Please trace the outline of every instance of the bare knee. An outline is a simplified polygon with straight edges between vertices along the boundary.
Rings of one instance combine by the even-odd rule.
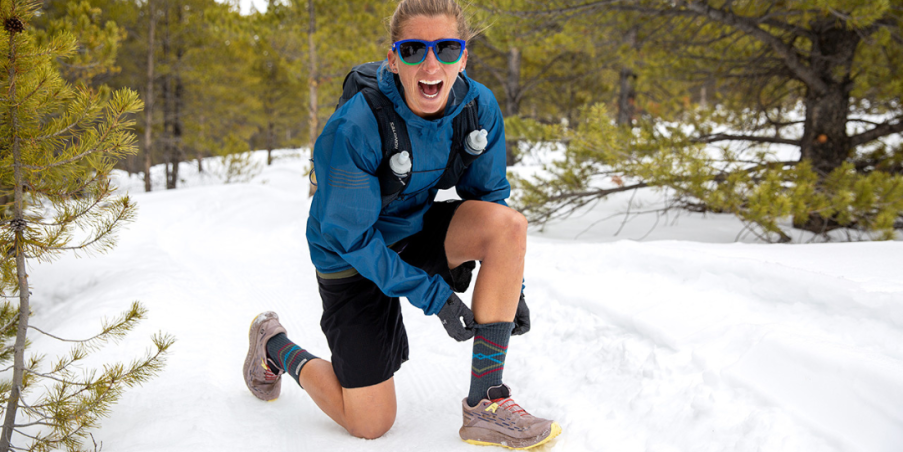
[[[373,419],[362,420],[355,422],[350,422],[346,427],[347,431],[353,436],[365,439],[375,439],[380,437],[390,430],[394,423],[395,415],[393,412],[390,416],[383,416]]]
[[[526,218],[520,213],[513,209],[500,206],[500,209],[494,209],[491,216],[487,219],[486,226],[491,232],[492,239],[506,247],[510,247],[515,250],[525,253],[528,222]]]
[[[349,389],[343,388],[344,408],[344,421],[343,425],[352,436],[367,439],[374,439],[383,435],[391,428],[395,421],[397,408],[394,386],[394,377],[375,385],[362,388]]]

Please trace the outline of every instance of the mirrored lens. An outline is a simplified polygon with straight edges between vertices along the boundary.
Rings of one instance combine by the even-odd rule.
[[[436,43],[436,49],[437,59],[446,63],[454,63],[462,56],[462,46],[459,42],[448,40],[450,41],[440,41]]]
[[[399,45],[399,54],[404,61],[409,64],[418,64],[424,59],[427,47],[424,43],[416,42],[410,42]]]

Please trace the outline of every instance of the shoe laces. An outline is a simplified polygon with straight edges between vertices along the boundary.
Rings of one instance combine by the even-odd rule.
[[[261,365],[264,370],[264,378],[267,383],[275,382],[283,372],[283,371],[277,367],[277,371],[275,374],[267,363],[268,359],[261,359]]]
[[[530,415],[527,411],[521,407],[509,397],[509,398],[492,399],[493,405],[488,408],[501,408],[505,410],[521,416]],[[496,409],[492,409],[493,413]]]

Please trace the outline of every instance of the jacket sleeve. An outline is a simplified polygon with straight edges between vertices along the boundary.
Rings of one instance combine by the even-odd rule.
[[[487,139],[488,143],[485,151],[476,159],[462,176],[456,187],[457,194],[464,200],[478,200],[492,202],[507,206],[506,200],[510,194],[510,185],[507,179],[506,145],[503,118],[496,99],[489,90],[482,90],[479,111],[479,124],[488,131]]]
[[[315,170],[318,177],[318,187],[312,207],[318,210],[317,215],[320,221],[320,234],[327,247],[337,254],[363,276],[372,281],[387,295],[393,297],[405,297],[428,315],[437,313],[451,294],[451,288],[439,275],[429,276],[426,272],[403,261],[396,252],[388,248],[381,233],[375,227],[382,207],[379,183],[376,172],[381,159],[381,149],[374,149],[367,137],[373,137],[350,122],[340,120],[328,125],[315,144]]]

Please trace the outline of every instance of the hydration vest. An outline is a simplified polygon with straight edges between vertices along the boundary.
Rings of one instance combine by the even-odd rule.
[[[416,158],[405,123],[398,115],[391,100],[379,90],[377,73],[382,62],[372,62],[355,66],[346,76],[343,83],[343,93],[339,100],[336,109],[342,106],[359,92],[363,94],[377,122],[382,144],[383,157],[377,172],[381,188],[382,207],[384,208],[402,194],[409,184],[412,171],[400,183],[389,167],[390,158],[396,154],[407,150],[412,160]],[[468,167],[479,155],[475,156],[463,150],[466,136],[480,127],[478,116],[478,97],[462,107],[461,111],[453,120],[453,131],[451,147],[447,164],[444,172],[434,186],[440,189],[447,189],[455,186]],[[455,80],[455,86],[466,83],[460,77]]]

